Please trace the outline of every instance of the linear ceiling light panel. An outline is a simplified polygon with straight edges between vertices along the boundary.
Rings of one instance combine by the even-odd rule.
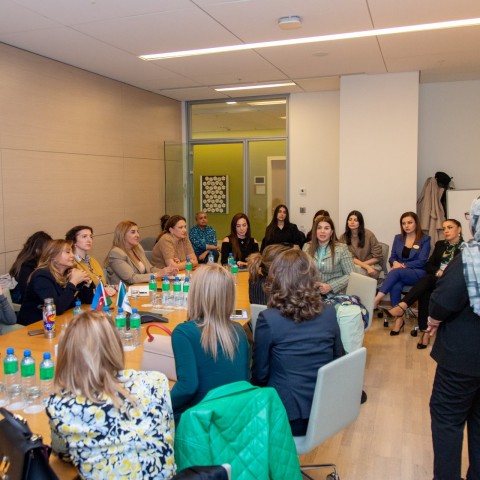
[[[283,82],[285,83],[271,84],[246,85],[244,85],[229,87],[215,88],[216,91],[222,92],[226,91],[245,90],[257,89],[270,88],[283,87],[288,86],[292,86],[296,85],[295,82]]]
[[[182,57],[203,55],[265,48],[313,43],[317,43],[331,41],[397,34],[418,32],[480,25],[480,18],[449,21],[407,26],[387,28],[353,32],[283,40],[218,47],[154,54],[141,55],[139,58],[146,60],[157,60]]]

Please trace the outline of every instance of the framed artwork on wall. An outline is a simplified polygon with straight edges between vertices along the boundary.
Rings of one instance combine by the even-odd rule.
[[[228,175],[205,175],[200,177],[200,209],[207,213],[216,214],[229,214],[228,193],[228,186],[229,180]]]

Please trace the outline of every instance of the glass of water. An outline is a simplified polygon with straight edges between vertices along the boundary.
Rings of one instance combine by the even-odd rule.
[[[126,331],[122,339],[123,346],[123,350],[126,351],[132,351],[135,349],[135,345],[133,335],[130,331]]]
[[[15,384],[6,388],[6,392],[8,400],[9,406],[9,411],[14,411],[23,410],[25,407],[25,403],[23,397],[22,387],[21,384]]]
[[[137,299],[139,296],[139,288],[137,287],[132,287],[131,290],[131,296],[133,299]]]
[[[4,382],[0,382],[0,407],[7,405],[7,399],[5,389],[5,384]]]
[[[43,411],[44,407],[42,403],[42,392],[40,386],[30,386],[24,393],[26,404],[25,409],[24,407],[24,412],[28,414],[34,414]]]

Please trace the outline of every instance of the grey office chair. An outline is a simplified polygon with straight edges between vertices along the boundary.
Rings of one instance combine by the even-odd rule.
[[[266,309],[268,307],[265,305],[255,304],[251,304],[250,306],[251,320],[250,318],[253,338],[255,335],[255,330],[257,318],[259,314],[261,311]]]
[[[374,310],[373,305],[377,287],[377,283],[376,279],[354,272],[353,271],[350,275],[346,291],[347,295],[354,295],[359,297],[360,301],[365,307],[369,314],[369,320],[365,332],[369,329],[372,323]]]
[[[302,455],[311,451],[355,421],[359,414],[366,359],[366,349],[363,347],[325,365],[318,370],[317,379],[306,436],[294,437],[298,455]],[[302,475],[311,480],[315,480],[305,471],[322,468],[332,468],[335,470],[327,477],[332,480],[339,480],[336,464],[301,465]]]
[[[155,245],[156,241],[156,238],[154,237],[145,237],[140,240],[140,243],[144,250],[147,251],[151,251]]]

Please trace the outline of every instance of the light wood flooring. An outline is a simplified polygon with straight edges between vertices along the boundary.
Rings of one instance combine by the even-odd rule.
[[[414,338],[409,333],[416,324],[416,319],[406,320],[404,332],[394,338],[389,335],[390,329],[383,328],[383,320],[375,317],[371,327],[365,336],[364,345],[367,349],[367,359],[364,388],[368,396],[367,402],[361,406],[361,412],[355,423],[335,436],[312,452],[299,458],[302,464],[325,463],[336,463],[341,480],[385,479],[392,480],[431,480],[433,476],[433,456],[430,425],[429,402],[436,364],[430,357],[431,346],[424,350],[418,350],[415,345],[420,337]],[[464,477],[468,466],[466,441],[464,442],[462,472]],[[314,479],[325,479],[329,469],[324,469],[311,474]]]

